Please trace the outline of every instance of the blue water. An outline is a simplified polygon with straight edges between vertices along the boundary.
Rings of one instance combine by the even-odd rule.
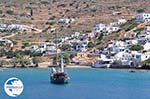
[[[3,71],[0,71],[0,99],[150,99],[150,71],[144,72],[139,71],[135,73],[130,73],[129,70],[117,70],[97,69],[69,69],[67,70],[71,78],[69,81],[69,84],[65,85],[59,85],[51,84],[49,78],[50,69],[7,69]],[[11,77],[16,77],[22,80],[22,81],[24,85],[24,90],[22,94],[16,98],[12,98],[7,95],[4,91],[3,86],[6,80]]]

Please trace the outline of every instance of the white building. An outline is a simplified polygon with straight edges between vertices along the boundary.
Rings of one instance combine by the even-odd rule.
[[[79,52],[86,51],[87,50],[89,41],[83,41],[77,40],[73,40],[69,42],[73,50],[74,48],[74,50]]]
[[[56,45],[54,43],[45,42],[41,43],[38,47],[38,45],[33,45],[30,50],[32,51],[30,52],[40,52],[44,54],[42,55],[49,55],[56,54],[57,50],[56,52]],[[61,52],[60,49],[58,49],[58,53]]]
[[[137,43],[139,42],[135,39],[131,40],[127,40],[125,41],[127,46],[129,47],[130,46],[139,44]]]
[[[62,24],[69,24],[75,21],[75,19],[71,18],[63,18],[58,21],[58,22]]]
[[[38,45],[35,45],[31,46],[30,50],[31,52],[35,52],[39,51],[39,49]]]
[[[119,26],[126,23],[128,21],[125,19],[119,19],[117,20],[119,21],[110,23],[110,26]]]
[[[9,49],[9,48],[13,48],[14,45],[12,41],[7,39],[4,39],[0,38],[0,44],[2,44]],[[6,48],[6,50],[7,50],[7,49]]]
[[[146,42],[143,46],[145,51],[150,51],[150,41]]]
[[[137,14],[136,19],[138,22],[150,22],[150,14],[148,13],[139,13],[141,14]]]
[[[101,23],[100,23],[96,25],[93,32],[101,32],[105,30],[107,26],[105,24]]]
[[[113,61],[120,61],[121,66],[122,65],[133,66],[137,66],[139,63],[144,61],[148,59],[149,57],[150,59],[150,54],[146,54],[145,52],[145,54],[141,53],[139,53],[136,51],[127,51],[129,52],[125,51],[124,52],[120,52],[115,55],[113,59],[115,60]]]
[[[121,29],[119,28],[121,27],[119,27],[108,25],[102,24],[104,23],[100,23],[96,25],[93,31],[94,32],[98,32],[98,33],[102,32],[106,33],[104,34],[107,35],[113,32],[115,32]]]

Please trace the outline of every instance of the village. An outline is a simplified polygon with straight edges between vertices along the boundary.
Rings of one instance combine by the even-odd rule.
[[[53,57],[57,52],[64,55],[66,65],[71,66],[83,67],[104,68],[142,68],[145,66],[149,69],[150,55],[150,14],[148,13],[141,13],[136,15],[136,17],[130,20],[122,19],[118,19],[118,22],[113,22],[109,24],[99,23],[94,26],[90,33],[86,33],[76,32],[70,35],[56,38],[52,41],[42,42],[34,45],[34,44],[31,45],[25,42],[22,52],[20,51],[21,54],[17,55],[12,50],[14,46],[14,42],[9,39],[9,36],[15,35],[15,31],[19,31],[20,33],[28,31],[41,32],[43,31],[41,30],[23,25],[19,24],[0,24],[0,31],[10,31],[11,35],[1,38],[0,37],[1,55],[0,66],[3,67],[49,67],[53,62]],[[107,36],[118,33],[122,33],[123,39],[112,39],[106,42],[102,42]],[[76,20],[72,18],[64,18],[59,20],[57,24],[66,25],[70,24]],[[58,29],[56,28],[53,30],[55,31]]]

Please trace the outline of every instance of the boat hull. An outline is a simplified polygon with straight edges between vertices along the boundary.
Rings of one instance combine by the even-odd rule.
[[[51,74],[50,80],[51,78],[51,83],[58,84],[67,84],[68,82],[68,75],[65,73],[54,73],[56,74]]]

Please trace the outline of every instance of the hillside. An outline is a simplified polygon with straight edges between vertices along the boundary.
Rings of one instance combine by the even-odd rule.
[[[100,22],[107,23],[115,21],[120,18],[130,19],[134,17],[136,15],[137,11],[141,9],[145,11],[146,12],[150,12],[150,1],[148,0],[0,0],[0,22],[3,23],[18,23],[34,27],[43,30],[48,27],[47,31],[38,34],[28,33],[24,34],[20,34],[12,38],[12,39],[26,41],[24,40],[35,41],[44,41],[49,40],[53,38],[53,33],[49,30],[54,27],[60,28],[57,32],[61,35],[67,35],[77,31],[87,32],[91,31],[95,24]],[[64,26],[60,26],[56,24],[60,18],[70,18],[68,17],[76,19],[74,20],[76,21],[69,25]]]

